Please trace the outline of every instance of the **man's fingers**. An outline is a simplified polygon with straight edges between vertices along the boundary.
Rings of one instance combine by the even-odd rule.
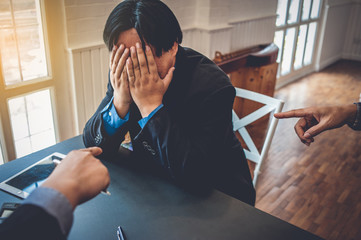
[[[113,68],[112,67],[113,60],[118,47],[115,45],[114,45],[110,55],[109,65],[109,69]]]
[[[157,66],[156,65],[153,54],[149,46],[147,44],[146,49],[146,56],[148,61],[148,65],[149,71],[151,74],[158,74]]]
[[[129,57],[126,62],[127,73],[128,75],[129,85],[132,87],[134,87],[135,81],[135,77],[134,73],[132,60]]]
[[[121,73],[122,73],[127,59],[129,54],[129,50],[130,49],[126,48],[123,53],[119,61],[116,69],[115,75],[119,80]]]
[[[147,64],[147,61],[145,55],[141,46],[139,42],[136,43],[136,48],[138,60],[139,63],[140,73],[142,75],[148,74],[149,72]]]
[[[167,90],[173,77],[173,73],[175,69],[173,66],[172,68],[170,68],[167,74],[163,80],[164,85],[165,89],[166,90]]]
[[[304,134],[304,138],[309,139],[311,139],[327,129],[327,128],[323,122],[322,121],[320,122],[314,126],[308,129]]]
[[[123,83],[121,84],[129,84],[128,79],[128,75],[126,66],[125,68],[124,66],[123,71],[121,75],[121,80]]]
[[[297,135],[300,139],[301,141],[305,141],[306,140],[303,135],[304,135],[304,129],[306,125],[306,120],[303,118],[301,118],[301,120],[300,118],[294,127],[294,129]]]
[[[122,44],[117,50],[113,59],[112,64],[111,62],[112,66],[111,69],[113,73],[115,73],[117,65],[118,65],[118,62],[124,51],[124,45]]]
[[[274,117],[279,118],[286,118],[301,117],[305,117],[308,113],[304,110],[306,109],[293,109],[295,110],[285,111],[287,112],[276,113],[275,112]]]
[[[139,64],[137,56],[136,50],[134,46],[133,45],[130,49],[131,53],[131,58],[133,69],[135,79],[133,80],[135,81],[139,79],[140,79],[141,75],[139,67]],[[129,75],[128,76],[129,78]]]
[[[90,148],[80,149],[81,151],[85,151],[90,152],[93,156],[97,156],[101,154],[102,153],[102,149],[99,147],[88,147]]]
[[[300,118],[302,119],[299,119],[294,128],[296,133],[300,139],[302,143],[303,143],[309,146],[310,143],[314,141],[313,138],[306,138],[304,135],[304,134],[308,127],[308,123],[306,119],[304,118]]]

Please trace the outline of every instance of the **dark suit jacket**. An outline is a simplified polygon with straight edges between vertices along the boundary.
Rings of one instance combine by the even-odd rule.
[[[41,208],[34,205],[26,204],[21,206],[3,222],[0,226],[0,239],[5,240],[22,240],[27,239],[46,240],[50,240],[66,239],[66,236],[63,235],[57,220]]]
[[[84,129],[83,138],[86,146],[100,146],[105,154],[115,154],[124,138],[125,133],[129,131],[131,136],[135,159],[143,164],[149,164],[158,165],[168,173],[171,177],[179,182],[194,186],[198,185],[211,184],[224,192],[253,205],[255,200],[255,192],[253,187],[249,170],[242,147],[234,134],[232,126],[232,108],[235,95],[235,90],[226,74],[208,58],[193,50],[179,46],[173,78],[166,93],[163,98],[164,107],[159,110],[147,123],[142,130],[137,122],[142,118],[134,102],[130,108],[130,119],[115,135],[109,136],[104,129],[101,111],[109,102],[113,96],[113,89],[109,81],[106,95],[95,113],[89,120]]]

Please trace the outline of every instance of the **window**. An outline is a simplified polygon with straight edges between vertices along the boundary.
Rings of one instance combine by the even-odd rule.
[[[2,147],[0,143],[0,165],[4,163],[3,153],[2,152]]]
[[[44,77],[48,75],[45,53],[43,35],[40,12],[38,1],[32,0],[11,0],[5,1],[3,0],[0,14],[0,35],[1,57],[3,77],[6,85],[11,85],[25,81],[32,80],[40,77]]]
[[[53,117],[53,110],[52,97],[54,90],[54,83],[50,73],[49,68],[46,46],[43,30],[42,1],[38,0],[2,0],[0,5],[0,96],[1,106],[0,104],[1,127],[7,147],[6,156],[3,157],[5,161],[20,157],[56,143],[55,128]]]
[[[278,77],[281,78],[290,75],[293,73],[313,64],[313,56],[320,16],[321,0],[278,0],[276,27],[274,42],[279,48],[279,53],[277,61],[281,64],[279,66]]]
[[[15,144],[16,156],[19,157],[29,154],[31,152],[36,151],[51,145],[55,144],[55,137],[53,119],[52,107],[50,99],[50,90],[45,90],[8,100],[13,135]]]

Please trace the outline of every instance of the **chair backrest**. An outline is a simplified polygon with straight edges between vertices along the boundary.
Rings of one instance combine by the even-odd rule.
[[[247,90],[238,88],[234,88],[236,89],[236,97],[250,100],[264,104],[264,106],[240,119],[233,109],[233,130],[238,131],[249,150],[244,149],[246,158],[256,164],[254,172],[253,181],[254,188],[256,187],[257,179],[262,163],[265,158],[267,154],[275,131],[279,119],[274,118],[273,114],[281,111],[285,102],[262,94]],[[248,125],[268,114],[270,114],[270,122],[268,128],[266,132],[266,136],[260,153],[251,137],[246,128]]]

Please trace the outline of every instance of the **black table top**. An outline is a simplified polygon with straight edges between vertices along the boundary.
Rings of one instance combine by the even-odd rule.
[[[101,194],[89,201],[77,207],[74,213],[74,223],[68,239],[117,239],[116,234],[117,226],[121,226],[128,240],[137,239],[165,239],[169,240],[176,239],[218,239],[296,239],[305,240],[321,238],[248,205],[240,201],[215,190],[205,195],[191,193],[160,177],[130,169],[111,161],[103,161],[110,171],[111,183],[108,189],[111,193],[111,196]],[[82,138],[79,136],[60,143],[48,148],[10,162],[0,166],[0,182],[55,151],[65,154],[74,149],[83,148]],[[0,205],[4,202],[21,202],[22,200],[0,190]]]

